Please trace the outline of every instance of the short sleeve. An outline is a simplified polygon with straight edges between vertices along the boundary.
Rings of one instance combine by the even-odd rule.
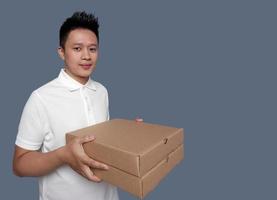
[[[20,147],[30,150],[36,150],[40,149],[41,145],[43,144],[44,138],[46,134],[46,128],[47,120],[45,110],[38,94],[37,94],[35,90],[30,96],[24,107],[21,117],[18,129],[18,132],[15,144]]]

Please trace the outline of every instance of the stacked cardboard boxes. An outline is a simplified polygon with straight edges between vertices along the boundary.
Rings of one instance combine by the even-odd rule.
[[[85,152],[91,157],[96,160],[106,164],[110,167],[108,171],[94,169],[94,172],[97,176],[105,181],[117,186],[126,191],[138,197],[143,198],[158,185],[161,180],[184,158],[184,148],[183,144],[184,136],[183,129],[154,124],[153,124],[122,119],[115,119],[101,123],[66,134],[66,140],[68,144],[74,137],[80,137],[93,134],[96,139],[92,142],[84,144]]]

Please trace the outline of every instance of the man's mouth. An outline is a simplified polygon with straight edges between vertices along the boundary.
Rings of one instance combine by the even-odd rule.
[[[92,64],[80,64],[80,65],[82,68],[87,70],[91,68]]]

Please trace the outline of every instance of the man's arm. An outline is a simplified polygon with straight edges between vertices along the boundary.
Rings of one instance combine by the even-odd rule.
[[[108,167],[104,164],[96,161],[87,156],[81,144],[95,140],[93,136],[87,136],[82,138],[76,138],[70,143],[53,151],[45,153],[34,151],[24,149],[16,145],[15,148],[13,163],[13,170],[15,175],[20,176],[42,176],[48,174],[52,171],[61,166],[67,164],[74,170],[89,180],[97,182],[101,180],[96,176],[94,175],[90,168],[108,169]]]

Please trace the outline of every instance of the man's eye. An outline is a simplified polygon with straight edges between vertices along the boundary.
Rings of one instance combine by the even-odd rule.
[[[80,51],[82,49],[79,47],[74,47],[73,49],[76,51]]]
[[[92,52],[96,52],[98,50],[95,48],[90,48],[91,53]]]

